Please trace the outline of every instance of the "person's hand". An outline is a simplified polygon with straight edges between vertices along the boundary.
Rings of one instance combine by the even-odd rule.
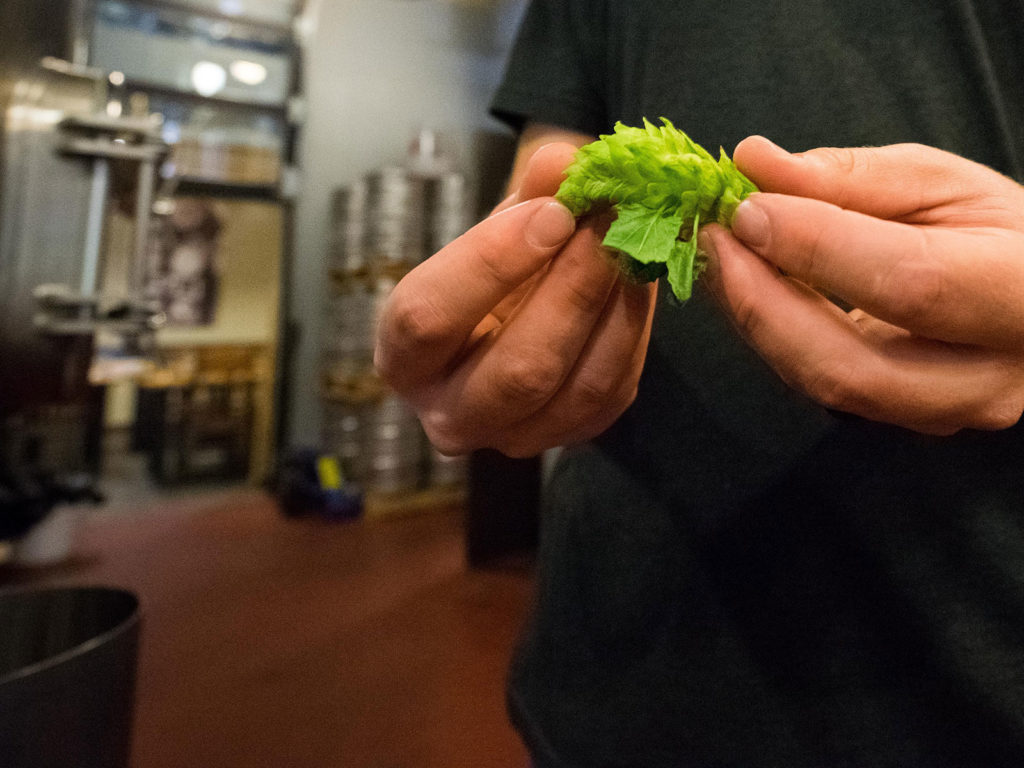
[[[374,365],[386,382],[415,407],[430,441],[443,453],[458,454],[482,447],[495,448],[513,457],[534,455],[548,448],[593,437],[608,427],[633,400],[646,351],[653,308],[653,287],[624,283],[615,264],[601,252],[602,234],[594,221],[576,227],[571,212],[552,198],[577,147],[569,143],[548,144],[533,153],[512,196],[484,221],[422,263],[401,280],[388,299],[379,326]]]
[[[735,148],[734,161],[764,191],[753,195],[736,209],[731,232],[712,225],[701,231],[700,245],[709,255],[708,284],[746,339],[785,381],[827,407],[931,434],[951,434],[963,428],[1002,429],[1018,423],[1024,406],[1024,187],[986,167],[934,148],[912,145],[851,149],[821,149],[790,155],[761,137],[750,137]],[[854,309],[845,312],[826,295]]]

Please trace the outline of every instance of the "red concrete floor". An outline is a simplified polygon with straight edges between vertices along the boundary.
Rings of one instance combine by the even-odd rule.
[[[141,597],[143,620],[132,768],[524,768],[526,753],[506,719],[503,687],[508,661],[529,605],[532,582],[523,568],[469,570],[464,563],[461,509],[452,507],[389,519],[349,523],[283,518],[269,498],[254,490],[240,490],[171,501],[134,513],[90,517],[71,563],[45,570],[0,570],[0,584],[51,583],[100,584],[130,588]]]

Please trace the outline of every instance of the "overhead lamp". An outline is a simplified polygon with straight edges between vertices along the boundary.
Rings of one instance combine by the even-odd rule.
[[[223,89],[227,81],[227,73],[224,67],[214,62],[206,61],[199,61],[191,69],[191,82],[194,88],[201,96],[210,97],[215,95]]]
[[[267,79],[268,73],[267,68],[262,64],[247,60],[236,60],[231,63],[229,68],[232,77],[245,85],[256,86],[262,83]]]

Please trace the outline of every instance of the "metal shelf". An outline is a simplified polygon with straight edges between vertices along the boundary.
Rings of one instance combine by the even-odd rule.
[[[294,30],[292,25],[267,20],[244,15],[235,15],[193,5],[187,2],[181,2],[174,0],[132,0],[132,5],[147,7],[157,10],[167,10],[185,13],[217,21],[223,21],[293,36]]]
[[[237,96],[204,96],[190,89],[154,83],[135,77],[127,77],[117,91],[126,96],[134,92],[192,105],[209,105],[238,113],[273,117],[281,122],[283,144],[279,154],[284,165],[280,181],[257,183],[224,181],[191,176],[174,176],[163,180],[165,193],[181,196],[210,197],[231,200],[274,203],[283,209],[283,235],[281,247],[279,312],[271,400],[272,421],[270,442],[275,448],[287,444],[290,385],[287,368],[298,333],[290,318],[295,221],[294,198],[298,175],[287,170],[294,161],[297,136],[303,122],[304,108],[302,81],[304,47],[303,36],[295,25],[306,9],[307,0],[295,0],[289,24],[199,7],[184,0],[126,0],[130,4],[158,12],[165,11],[168,17],[184,17],[233,25],[241,32],[251,30],[254,37],[279,38],[281,51],[291,62],[285,95],[278,101],[260,101]],[[80,10],[76,16],[73,39],[75,60],[84,63],[92,61],[92,23],[100,0],[74,0]]]
[[[165,85],[157,84],[133,78],[124,80],[123,88],[127,91],[144,91],[159,95],[197,103],[211,104],[240,109],[273,113],[284,118],[288,123],[291,112],[287,101],[280,103],[255,101],[222,96],[204,96],[192,91]]]
[[[283,200],[278,183],[257,183],[211,180],[195,177],[181,176],[166,180],[173,188],[173,195],[178,196],[213,197],[242,200],[279,202]]]

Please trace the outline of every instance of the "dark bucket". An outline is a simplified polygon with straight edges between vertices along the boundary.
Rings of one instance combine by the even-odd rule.
[[[6,768],[126,768],[129,764],[139,628],[139,602],[132,593],[114,589],[85,587],[0,591],[0,765]]]

